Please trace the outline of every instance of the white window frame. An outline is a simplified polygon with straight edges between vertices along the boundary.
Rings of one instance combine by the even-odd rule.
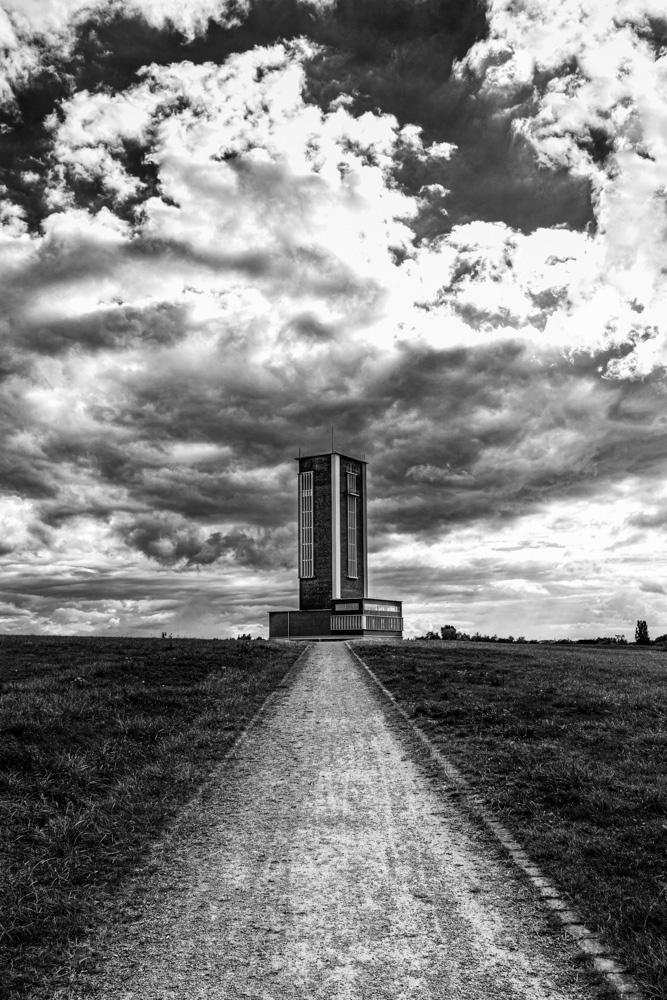
[[[379,615],[371,615],[367,614],[365,628],[368,630],[399,631],[403,631],[403,619],[399,617]]]
[[[313,471],[299,473],[299,486],[298,490],[299,504],[299,578],[312,578],[314,574],[314,498]]]
[[[365,628],[364,616],[359,615],[332,615],[331,620],[331,631],[342,630],[342,631],[359,630]]]
[[[340,631],[369,630],[403,632],[403,617],[380,616],[361,614],[332,614],[331,619],[331,631]]]
[[[353,494],[348,493],[347,500],[347,574],[348,578],[358,578],[357,537],[357,496]]]

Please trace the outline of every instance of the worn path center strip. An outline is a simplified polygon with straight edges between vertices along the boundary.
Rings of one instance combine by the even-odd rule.
[[[549,931],[547,917],[509,863],[490,848],[488,837],[439,794],[388,720],[377,694],[348,650],[342,643],[320,643],[310,648],[295,681],[243,743],[235,758],[216,774],[203,821],[180,833],[162,850],[156,872],[157,900],[114,945],[115,955],[102,978],[86,986],[86,997],[153,1000],[168,998],[306,998],[482,1000],[589,1000],[597,994],[576,963],[575,949]]]

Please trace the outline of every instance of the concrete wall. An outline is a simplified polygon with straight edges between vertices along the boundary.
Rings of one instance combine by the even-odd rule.
[[[340,486],[341,540],[340,562],[341,568],[341,598],[362,598],[364,594],[365,542],[366,535],[365,526],[364,465],[360,461],[341,456],[340,463]],[[356,473],[359,492],[357,499],[357,562],[359,575],[357,579],[347,577],[348,560],[347,495],[347,472]]]

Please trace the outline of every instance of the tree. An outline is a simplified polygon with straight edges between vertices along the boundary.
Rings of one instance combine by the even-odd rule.
[[[650,645],[650,640],[646,620],[638,620],[636,625],[635,634],[635,641],[637,645]]]
[[[455,640],[457,637],[457,631],[455,627],[450,625],[445,625],[441,627],[441,636],[443,640]]]

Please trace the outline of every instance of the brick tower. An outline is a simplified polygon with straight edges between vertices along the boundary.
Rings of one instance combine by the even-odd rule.
[[[298,548],[299,610],[320,609],[330,604],[333,599],[367,597],[366,490],[366,462],[335,453],[298,458]]]
[[[333,452],[298,458],[298,550],[299,610],[270,612],[269,638],[344,639],[355,637],[402,638],[402,602],[368,598],[366,461]]]

